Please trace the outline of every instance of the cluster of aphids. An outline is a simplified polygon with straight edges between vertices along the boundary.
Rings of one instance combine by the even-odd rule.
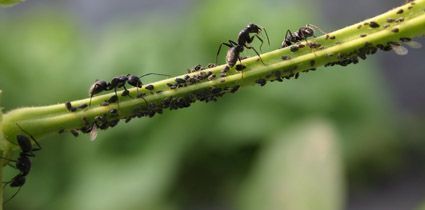
[[[361,60],[365,60],[369,54],[370,55],[375,54],[378,50],[387,51],[392,51],[399,55],[405,55],[408,53],[408,49],[402,45],[406,45],[412,48],[420,48],[423,46],[418,42],[414,41],[408,37],[402,37],[397,41],[390,41],[385,43],[375,44],[365,42],[364,46],[358,49],[351,52],[337,55],[337,61],[332,62],[325,64],[325,67],[330,66],[338,65],[342,66],[346,66],[350,64],[357,64],[361,58]],[[400,17],[398,16],[404,13],[404,9],[400,9],[395,12],[395,17],[386,19],[385,23],[380,24],[375,21],[368,21],[358,25],[357,29],[368,27],[371,29],[375,29],[382,28],[386,29],[391,27],[391,33],[398,33],[401,31],[397,26],[397,24],[404,22],[404,17]],[[414,0],[410,0],[405,2],[409,4],[408,10],[412,9],[415,4]],[[367,34],[360,34],[361,39],[362,38],[367,36]]]
[[[165,74],[149,73],[141,76],[127,75],[113,77],[110,81],[98,80],[89,88],[90,100],[88,104],[81,104],[74,106],[69,102],[65,102],[65,108],[70,112],[83,111],[91,106],[92,97],[106,91],[113,91],[114,95],[98,105],[107,107],[111,104],[117,103],[117,108],[112,108],[106,113],[95,117],[91,120],[82,118],[83,127],[69,130],[74,136],[78,136],[80,132],[90,134],[92,141],[97,137],[96,129],[105,129],[116,126],[123,117],[119,112],[119,102],[118,89],[121,97],[135,97],[141,99],[145,102],[125,117],[125,123],[136,117],[152,117],[166,109],[174,110],[188,107],[196,101],[208,102],[215,101],[227,93],[235,93],[240,88],[238,84],[225,87],[210,87],[180,96],[174,96],[166,98],[160,101],[148,103],[144,98],[147,94],[138,91],[142,88],[153,94],[162,92],[159,90],[154,92],[155,88],[152,84],[144,85],[140,79],[145,76],[154,75],[170,76]],[[269,45],[271,43],[265,28],[254,24],[249,24],[239,32],[237,41],[230,41],[220,44],[217,52],[216,61],[223,45],[228,47],[225,67],[218,76],[224,78],[232,67],[241,72],[246,68],[241,62],[244,58],[240,54],[246,49],[253,50],[261,62],[265,65],[259,53],[251,44],[255,38],[261,42],[260,51],[264,40],[259,36],[264,31]],[[17,124],[17,126],[27,135],[17,135],[17,141],[21,151],[18,158],[14,160],[2,158],[16,164],[11,166],[17,169],[19,173],[5,184],[11,187],[20,187],[17,191],[8,201],[16,195],[24,184],[31,167],[31,158],[35,156],[34,152],[41,149],[36,139]],[[406,44],[416,48],[421,46],[418,42],[413,42],[410,38],[405,37],[396,42],[391,42],[374,45],[366,42],[363,47],[352,52],[336,55],[337,61],[328,63],[324,66],[340,65],[344,66],[357,63],[368,55],[376,53],[378,49],[385,51],[393,50],[400,55],[407,54],[407,49],[401,45]],[[307,40],[311,37],[315,37],[315,29],[326,35],[325,40],[332,40],[336,38],[322,31],[319,27],[309,24],[293,32],[288,29],[281,44],[281,48],[290,47],[290,52],[295,52],[304,47],[308,47],[312,50],[325,48],[318,43]],[[219,79],[215,73],[209,69],[217,66],[215,64],[210,64],[205,67],[198,65],[188,70],[187,74],[166,84],[170,90],[187,87],[201,82]],[[282,71],[275,71],[255,81],[262,86],[266,85],[267,81],[277,81],[281,82],[285,79],[298,78],[300,74],[297,70],[298,66],[293,65]],[[370,21],[358,26],[358,29],[365,27],[376,29],[381,27],[388,28],[405,20],[402,16],[393,18],[388,18],[383,26],[375,21]],[[309,63],[310,68],[302,72],[315,70],[316,61],[312,59]],[[136,87],[136,95],[132,96],[126,86]],[[401,30],[395,26],[391,29],[391,33],[397,33]],[[408,0],[410,10],[415,4],[413,0]],[[281,60],[291,60],[290,55],[284,55]],[[404,10],[397,10],[396,15],[402,14]],[[31,140],[35,142],[36,148],[32,147]],[[366,33],[359,36],[366,37]],[[62,128],[59,133],[65,132]]]

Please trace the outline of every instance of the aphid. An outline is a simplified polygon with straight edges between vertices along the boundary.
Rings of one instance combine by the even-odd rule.
[[[215,79],[217,77],[215,76],[217,75],[213,74],[209,76],[208,79],[210,81]]]
[[[235,66],[235,70],[240,71],[244,70],[244,69],[247,67],[241,64],[239,64]]]
[[[84,133],[89,133],[90,139],[92,141],[94,141],[96,139],[97,135],[97,128],[95,123],[91,123],[87,120],[88,119],[84,117],[83,119],[84,123],[84,126],[79,130]]]
[[[118,101],[118,96],[116,95],[114,95],[110,97],[107,101],[109,104],[114,103]]]
[[[406,55],[408,54],[408,50],[407,48],[403,46],[398,43],[394,42],[390,42],[389,44],[394,52],[398,55]]]
[[[107,101],[105,101],[101,103],[100,106],[109,106],[110,103]]]
[[[400,18],[395,19],[395,22],[399,23],[404,22],[404,17],[400,17]]]
[[[88,104],[82,104],[78,106],[77,105],[77,109],[84,109],[88,107]]]
[[[288,55],[285,55],[280,58],[283,60],[289,60],[292,58]]]
[[[258,85],[259,83],[261,87],[262,86],[266,85],[266,81],[267,82],[265,79],[261,78],[255,81]]]
[[[186,82],[186,80],[181,78],[176,78],[175,80],[177,84],[185,84]]]
[[[212,63],[211,63],[207,65],[208,68],[212,68],[218,66],[216,64]]]
[[[401,14],[405,11],[402,9],[401,9],[397,11],[397,14]]]
[[[231,93],[235,93],[237,90],[238,92],[238,90],[240,87],[240,85],[235,85],[237,86],[233,86],[230,91]]]
[[[321,47],[321,44],[316,42],[309,42],[308,45],[311,49],[315,49]]]
[[[378,22],[373,21],[372,20],[369,24],[370,27],[373,28],[377,28],[381,26],[377,23]]]
[[[263,30],[267,38],[268,44],[270,45],[269,37],[265,28],[251,23],[239,32],[237,42],[230,40],[226,43],[223,43],[219,46],[216,57],[216,63],[218,63],[218,56],[220,52],[223,45],[229,47],[226,56],[226,60],[227,66],[231,68],[235,66],[235,65],[238,60],[241,62],[242,59],[240,55],[245,49],[252,49],[257,55],[262,63],[264,63],[260,56],[258,52],[254,47],[250,46],[254,39],[255,38],[259,39],[261,43],[260,47],[260,51],[263,43],[263,39],[259,35]],[[255,34],[252,37],[251,34]]]
[[[292,45],[290,48],[291,53],[292,52],[294,52],[298,51],[299,47],[295,45]]]
[[[399,28],[395,28],[391,30],[393,33],[398,33],[399,32]]]
[[[307,42],[307,38],[312,36],[315,37],[314,31],[315,29],[318,30],[324,34],[326,34],[325,32],[318,27],[314,25],[310,24],[306,24],[308,25],[299,28],[298,31],[292,32],[288,29],[285,35],[285,37],[281,44],[281,48],[287,47],[292,45],[293,44],[298,42],[304,40]]]
[[[70,103],[69,101],[65,103],[65,106],[67,110],[71,112],[75,112],[77,109],[77,108],[72,106],[71,101]]]
[[[116,109],[113,109],[109,110],[109,112],[111,115],[115,115],[118,114],[118,110]]]
[[[146,89],[149,90],[154,90],[154,86],[150,84],[150,85],[145,86]]]
[[[90,136],[90,141],[94,141],[97,137],[97,127],[95,123],[94,123],[91,128],[89,136]]]
[[[91,101],[93,96],[99,93],[104,91],[109,90],[109,88],[110,84],[108,82],[101,80],[96,80],[94,84],[90,87],[89,92],[90,99],[89,106],[91,105]]]
[[[422,48],[422,44],[409,38],[402,37],[401,39],[400,37],[400,41],[401,41],[408,46],[414,49],[418,49]]]
[[[75,137],[78,137],[79,136],[79,132],[77,130],[73,129],[70,130],[71,134]]]
[[[64,133],[65,129],[63,129],[63,128],[59,130],[58,133],[60,134]]]
[[[15,197],[25,183],[26,181],[26,177],[29,173],[31,169],[32,163],[30,157],[35,157],[34,152],[42,149],[40,145],[33,136],[26,131],[18,124],[15,124],[27,135],[18,135],[16,136],[18,144],[21,150],[21,151],[17,160],[13,160],[2,157],[2,159],[9,160],[7,161],[15,162],[15,169],[19,170],[19,174],[14,177],[10,181],[6,182],[4,186],[8,185],[11,187],[19,187],[17,191],[7,200],[3,203],[6,203]],[[36,147],[33,147],[31,140],[35,143]]]
[[[388,18],[386,19],[387,23],[391,23],[395,22],[395,19],[391,18]]]
[[[363,38],[367,36],[367,34],[361,34],[360,37]]]
[[[114,120],[109,120],[108,126],[112,128],[113,127],[114,127],[119,123],[119,119],[112,119]]]

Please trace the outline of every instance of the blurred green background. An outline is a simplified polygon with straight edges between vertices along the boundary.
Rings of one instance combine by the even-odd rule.
[[[134,120],[127,124],[121,123],[117,128],[99,133],[96,141],[90,142],[88,136],[73,137],[69,134],[49,136],[41,141],[44,150],[38,152],[26,184],[15,198],[7,204],[6,209],[56,209],[71,210],[100,209],[104,210],[125,209],[174,210],[184,209],[231,210],[257,210],[419,209],[425,200],[425,171],[422,166],[425,159],[425,96],[423,86],[425,74],[419,60],[423,50],[412,51],[406,58],[383,52],[355,66],[323,68],[282,84],[271,83],[265,87],[248,87],[233,95],[226,96],[216,103],[197,103],[189,109],[167,112],[152,119]],[[191,1],[185,0],[137,1],[133,0],[117,1],[39,1],[29,0],[12,8],[0,8],[0,88],[3,92],[2,101],[6,111],[17,107],[45,105],[86,98],[88,88],[95,79],[108,79],[116,75],[153,72],[177,75],[194,65],[212,63],[219,43],[236,37],[239,30],[250,22],[265,26],[271,39],[271,47],[263,47],[263,51],[277,49],[287,29],[295,29],[308,23],[319,25],[328,32],[383,12],[402,3],[397,1],[331,1],[221,0]],[[5,171],[5,180],[17,172],[10,168]],[[16,189],[6,188],[6,200]],[[159,78],[150,77],[145,81],[153,81]]]

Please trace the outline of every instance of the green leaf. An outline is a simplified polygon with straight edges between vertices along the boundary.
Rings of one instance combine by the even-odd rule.
[[[342,172],[343,171],[341,153],[338,143],[340,140],[333,126],[325,121],[321,120],[315,120],[301,124],[289,130],[284,130],[274,138],[268,146],[263,149],[255,166],[253,173],[247,180],[242,190],[240,203],[241,209],[252,210],[256,209],[277,210],[290,210],[294,209],[301,210],[310,210],[315,209],[322,210],[335,210],[342,209],[344,198],[344,182]]]

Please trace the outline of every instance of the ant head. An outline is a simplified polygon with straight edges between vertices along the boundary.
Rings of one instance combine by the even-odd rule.
[[[127,82],[131,85],[135,87],[137,87],[141,88],[142,84],[142,83],[139,77],[137,76],[132,75],[128,75],[128,80]]]
[[[305,37],[310,37],[314,35],[314,29],[310,27],[307,26],[305,27],[300,28],[300,32],[301,30],[302,32],[303,33]]]
[[[250,33],[260,33],[262,31],[261,27],[258,26],[258,25],[251,23],[249,24],[248,24],[247,28]]]

